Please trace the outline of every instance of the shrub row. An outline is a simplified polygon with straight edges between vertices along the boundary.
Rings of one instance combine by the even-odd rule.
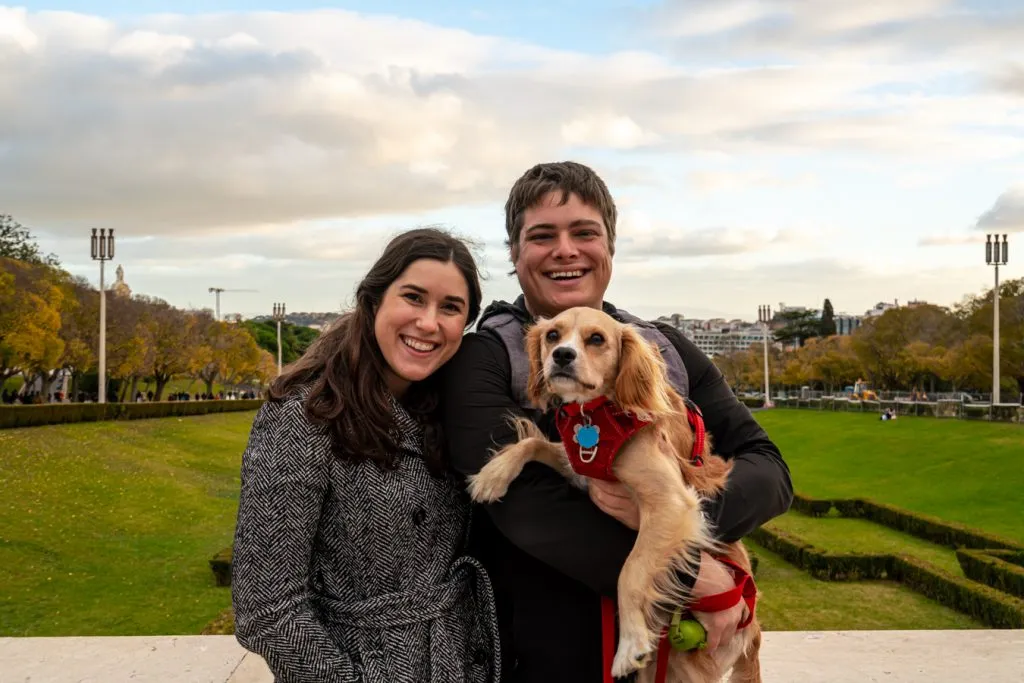
[[[67,423],[157,418],[255,410],[263,403],[263,399],[245,400],[175,401],[140,403],[62,403],[35,405],[0,405],[0,429]]]
[[[922,560],[904,555],[898,556],[850,553],[846,554],[832,553],[819,549],[797,537],[783,531],[763,527],[750,534],[751,539],[817,578],[827,580],[892,579],[946,606],[966,614],[995,628],[1024,628],[1024,601],[991,587],[967,578],[955,576]]]
[[[831,502],[843,517],[863,518],[888,527],[931,542],[953,548],[966,548],[1024,550],[1021,546],[1011,541],[965,525],[945,521],[935,517],[912,512],[893,506],[872,501],[868,499],[833,500]]]
[[[791,507],[796,510],[809,516],[816,517],[821,517],[827,515],[831,510],[834,503],[830,500],[821,500],[813,499],[795,492]]]
[[[222,587],[231,585],[232,571],[232,548],[228,547],[217,553],[209,562],[209,564],[214,575],[216,585]]]
[[[907,556],[893,557],[893,570],[892,575],[894,579],[929,598],[972,617],[995,628],[1019,629],[1024,627],[1024,601],[992,587],[968,578],[955,576],[920,559]]]
[[[1009,550],[992,550],[958,549],[956,553],[959,564],[967,577],[1020,598],[1024,598],[1024,552]]]

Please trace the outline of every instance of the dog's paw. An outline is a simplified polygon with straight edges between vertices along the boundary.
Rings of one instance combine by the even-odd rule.
[[[611,673],[614,678],[623,678],[638,670],[643,669],[652,661],[654,652],[649,643],[626,635],[620,641],[612,665]]]
[[[477,474],[468,476],[468,491],[470,496],[474,501],[483,503],[499,501],[505,494],[511,482],[521,473],[522,467],[517,458],[503,457],[499,455],[488,462]]]

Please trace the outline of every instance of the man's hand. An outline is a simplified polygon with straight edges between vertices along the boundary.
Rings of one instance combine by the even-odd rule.
[[[736,633],[738,624],[747,616],[748,609],[744,601],[740,600],[737,604],[728,609],[717,612],[693,612],[693,616],[704,628],[707,634],[707,645],[706,652],[713,653],[719,646],[726,645]],[[733,574],[723,564],[702,551],[700,568],[692,593],[694,600],[726,591],[736,586]]]
[[[630,489],[620,482],[611,482],[598,479],[589,479],[588,484],[588,492],[591,499],[597,507],[629,528],[635,530],[639,530],[639,507]]]

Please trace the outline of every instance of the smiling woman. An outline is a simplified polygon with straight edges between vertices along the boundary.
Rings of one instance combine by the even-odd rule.
[[[343,316],[277,379],[255,421],[243,459],[241,492],[234,548],[232,589],[238,641],[264,658],[278,679],[300,683],[327,680],[420,681],[488,683],[499,678],[497,626],[489,580],[479,564],[464,554],[469,508],[463,489],[446,472],[435,408],[438,404],[433,376],[461,346],[463,332],[480,314],[481,290],[476,265],[466,245],[443,231],[422,228],[395,237],[358,286],[355,309]]]

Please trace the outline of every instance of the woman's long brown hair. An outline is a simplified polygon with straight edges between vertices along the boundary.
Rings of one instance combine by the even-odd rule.
[[[355,308],[344,314],[319,336],[302,357],[286,368],[270,387],[270,400],[280,401],[302,386],[311,385],[305,407],[312,421],[328,426],[336,456],[346,460],[372,460],[384,469],[397,466],[399,436],[392,412],[390,395],[385,383],[386,362],[381,353],[374,331],[375,314],[388,287],[415,261],[425,258],[454,264],[465,278],[469,292],[467,327],[479,316],[482,294],[477,266],[467,244],[439,228],[418,228],[393,238],[357,287]],[[411,385],[403,400],[403,406],[424,428],[424,458],[431,472],[439,475],[444,469],[443,440],[436,414],[438,400],[436,373],[431,378]]]

